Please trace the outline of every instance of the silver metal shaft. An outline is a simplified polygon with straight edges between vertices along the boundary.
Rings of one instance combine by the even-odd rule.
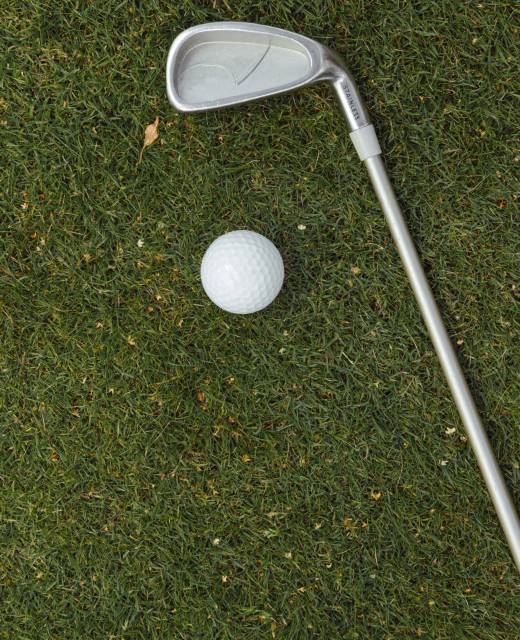
[[[381,155],[368,158],[364,161],[389,226],[427,327],[470,441],[473,448],[517,567],[520,572],[520,520],[484,429],[468,386],[423,270],[413,241],[409,232],[389,179]]]

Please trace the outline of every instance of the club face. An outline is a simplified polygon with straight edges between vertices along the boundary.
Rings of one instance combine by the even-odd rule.
[[[232,22],[221,22],[202,25],[186,30],[176,38],[170,49],[167,65],[167,89],[168,97],[173,106],[182,111],[194,112],[230,106],[289,91],[328,77],[332,78],[337,65],[333,55],[327,48],[308,38],[281,29],[255,24]]]

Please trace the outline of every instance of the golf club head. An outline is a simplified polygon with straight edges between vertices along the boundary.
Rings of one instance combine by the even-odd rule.
[[[210,110],[241,104],[269,96],[288,92],[324,80],[331,81],[334,85],[351,131],[364,127],[371,122],[353,80],[337,55],[326,47],[309,38],[278,28],[250,23],[234,22],[215,22],[189,28],[176,37],[169,51],[166,72],[167,95],[171,104],[180,111],[195,112]]]

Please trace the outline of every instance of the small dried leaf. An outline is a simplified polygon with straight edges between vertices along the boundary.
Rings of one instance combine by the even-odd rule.
[[[382,492],[380,491],[373,490],[371,493],[371,498],[375,501],[379,501],[382,496]]]
[[[143,146],[140,153],[138,164],[140,164],[142,160],[143,154],[145,149],[153,144],[157,140],[159,136],[158,129],[160,120],[157,115],[153,123],[149,124],[145,129]]]
[[[361,273],[361,269],[357,266],[353,266],[352,268],[351,266],[351,272],[355,275],[357,275]]]
[[[154,122],[148,125],[145,130],[143,147],[145,148],[149,146],[159,138],[158,130],[159,122],[159,117],[157,116],[154,121]]]
[[[127,338],[127,342],[129,346],[134,347],[136,346],[136,342],[134,338],[130,335]]]

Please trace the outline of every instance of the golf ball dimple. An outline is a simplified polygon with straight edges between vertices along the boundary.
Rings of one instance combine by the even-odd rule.
[[[249,314],[263,309],[275,299],[281,289],[284,278],[284,265],[279,251],[272,242],[260,234],[245,230],[237,230],[225,234],[217,238],[208,248],[203,257],[201,267],[201,277],[203,288],[210,299],[218,306],[226,311],[237,314]]]

